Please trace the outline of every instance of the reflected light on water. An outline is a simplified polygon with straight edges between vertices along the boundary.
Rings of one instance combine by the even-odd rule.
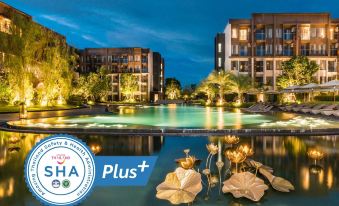
[[[206,107],[206,114],[205,127],[209,129],[212,127],[211,116],[211,107]]]
[[[224,125],[224,117],[223,113],[224,109],[221,107],[219,107],[218,110],[218,120],[217,125],[218,129],[223,129]]]
[[[310,185],[310,178],[309,169],[306,167],[302,167],[301,172],[300,170],[300,174],[301,180],[300,178],[302,188],[307,191],[308,189],[309,191]]]
[[[331,189],[333,185],[333,173],[331,165],[328,169],[327,174],[327,185],[328,189]]]

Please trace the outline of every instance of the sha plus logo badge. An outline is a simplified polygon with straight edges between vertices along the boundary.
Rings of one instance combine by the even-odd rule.
[[[90,192],[93,187],[95,179],[95,167],[94,156],[88,147],[80,140],[72,136],[66,135],[54,135],[39,142],[32,150],[28,156],[25,163],[25,179],[28,187],[35,197],[43,203],[47,205],[75,205],[80,203]]]

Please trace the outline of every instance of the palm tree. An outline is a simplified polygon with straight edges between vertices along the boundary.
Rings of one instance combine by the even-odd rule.
[[[214,71],[208,76],[207,81],[213,84],[217,85],[219,92],[219,105],[223,105],[224,101],[224,94],[231,91],[230,88],[232,88],[233,81],[231,81],[231,74],[227,72],[223,71]]]
[[[233,83],[231,87],[231,90],[236,93],[238,94],[238,100],[240,104],[243,103],[243,94],[247,92],[251,89],[252,89],[252,83],[251,78],[247,75],[236,75],[232,74],[231,76],[231,80]]]
[[[203,80],[199,86],[198,86],[196,91],[199,93],[203,93],[207,95],[207,103],[206,103],[207,105],[211,104],[211,103],[217,92],[217,89],[215,84],[208,82],[210,81],[204,80]]]

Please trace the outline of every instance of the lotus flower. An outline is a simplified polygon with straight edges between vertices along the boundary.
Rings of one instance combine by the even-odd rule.
[[[225,157],[226,155],[228,159],[232,162],[237,164],[242,162],[245,161],[246,157],[246,156],[243,152],[236,150],[227,150],[225,153]]]
[[[190,169],[188,170],[179,167],[173,172],[167,174],[165,181],[158,185],[156,189],[157,191],[156,197],[160,199],[168,200],[173,204],[177,204],[188,203],[193,202],[197,194],[202,190],[201,177],[200,173]]]
[[[224,141],[228,144],[237,144],[239,141],[239,137],[232,135],[227,135],[229,136],[225,136]]]
[[[264,182],[263,180],[257,177],[253,174],[249,172],[243,172],[241,173],[237,173],[233,175],[229,179],[224,182],[224,185],[222,189],[223,192],[226,193],[230,192],[235,198],[245,197],[253,201],[259,201],[262,197],[264,195],[264,191],[268,189],[268,187]]]
[[[176,161],[179,165],[181,167],[184,169],[192,169],[199,160],[198,161],[195,157],[191,156],[189,156],[185,158],[177,159]]]
[[[206,145],[206,147],[210,154],[214,155],[218,153],[218,146],[213,143],[209,143],[211,144]]]
[[[308,157],[312,158],[310,159],[318,160],[322,159],[324,157],[324,153],[321,151],[316,149],[312,149],[307,152]]]
[[[242,152],[248,157],[253,155],[254,153],[253,149],[247,145],[242,145],[238,147],[237,150]]]

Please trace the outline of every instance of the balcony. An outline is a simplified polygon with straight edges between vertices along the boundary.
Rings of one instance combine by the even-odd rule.
[[[331,56],[337,56],[338,54],[338,50],[335,48],[331,48],[330,53]]]

